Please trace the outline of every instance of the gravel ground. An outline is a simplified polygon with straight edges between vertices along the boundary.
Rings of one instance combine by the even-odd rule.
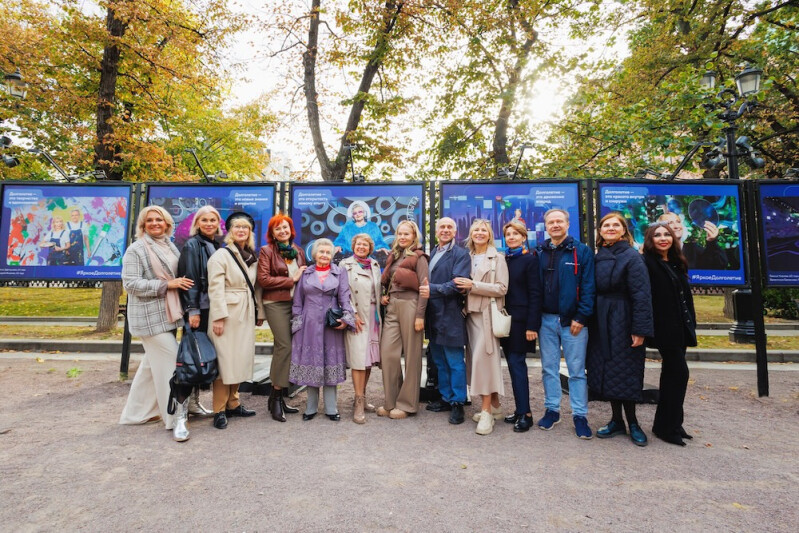
[[[550,433],[535,429],[520,435],[500,421],[491,436],[476,436],[473,421],[451,427],[445,413],[420,412],[416,417],[395,421],[369,416],[366,425],[352,424],[352,384],[343,383],[338,401],[343,420],[337,423],[320,416],[307,423],[295,414],[283,425],[266,416],[266,397],[243,395],[245,405],[259,412],[253,419],[232,419],[227,431],[213,429],[209,420],[191,419],[191,441],[176,444],[160,423],[135,427],[116,424],[131,384],[117,382],[118,362],[41,360],[0,358],[0,531],[427,531],[664,531],[797,531],[799,472],[796,440],[799,400],[798,372],[771,368],[771,397],[757,398],[754,372],[720,364],[711,369],[693,369],[686,402],[686,429],[696,437],[684,449],[653,439],[647,448],[635,448],[627,437],[583,442],[574,436],[566,397],[563,412],[565,420]],[[594,430],[609,419],[609,405],[592,402],[588,419]],[[535,417],[541,416],[540,368],[530,368]],[[378,406],[381,398],[380,371],[374,372],[367,397]],[[639,419],[649,434],[655,406],[640,406]],[[658,369],[647,369],[647,383],[657,383]],[[288,402],[304,408],[304,392]],[[68,379],[68,369],[78,366],[84,373]],[[512,410],[512,396],[505,399],[505,412]],[[210,405],[210,393],[204,393],[204,404]]]

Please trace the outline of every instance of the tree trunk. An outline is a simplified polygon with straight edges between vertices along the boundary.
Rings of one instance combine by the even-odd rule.
[[[111,330],[116,327],[119,310],[119,300],[122,294],[122,285],[121,281],[103,282],[99,314],[95,332],[106,332]]]
[[[321,0],[312,0],[307,48],[303,55],[304,75],[304,91],[306,99],[306,106],[315,152],[318,159],[323,180],[328,181],[343,181],[347,171],[349,152],[345,146],[351,142],[352,133],[356,131],[365,105],[366,96],[369,92],[373,81],[389,50],[388,43],[391,34],[403,9],[404,2],[395,2],[390,0],[385,2],[385,14],[382,27],[378,30],[379,34],[364,71],[356,94],[354,98],[344,133],[342,137],[335,161],[331,162],[327,154],[322,135],[319,116],[318,99],[315,80],[315,69],[318,52],[319,17]]]
[[[115,143],[113,125],[109,122],[114,113],[116,86],[119,66],[120,50],[114,40],[123,36],[128,24],[116,17],[113,1],[108,7],[106,25],[110,38],[103,50],[96,115],[97,122],[96,129],[96,138],[94,162],[96,169],[104,170],[108,179],[122,180],[122,173],[118,164],[120,160]]]
[[[119,161],[115,145],[113,124],[108,123],[114,112],[116,85],[118,76],[120,51],[114,40],[123,36],[128,24],[117,18],[111,1],[108,8],[106,25],[110,38],[109,43],[104,47],[101,68],[96,115],[97,119],[95,153],[94,163],[97,169],[104,170],[109,179],[122,180],[122,173],[118,165],[112,164]],[[102,293],[96,331],[101,332],[109,331],[116,326],[122,287],[121,282],[103,282]]]
[[[734,318],[734,306],[733,293],[734,289],[727,289],[723,289],[724,296],[723,315],[727,318],[733,320]]]
[[[527,36],[518,53],[517,60],[510,74],[507,86],[502,89],[502,102],[496,122],[493,144],[493,158],[496,172],[502,167],[509,168],[510,161],[507,151],[507,135],[511,113],[515,104],[517,90],[522,79],[522,72],[527,63],[532,46],[536,41],[538,35],[523,18],[520,23]],[[514,1],[509,4],[509,9],[519,11],[518,1]],[[519,12],[520,17],[525,16]]]

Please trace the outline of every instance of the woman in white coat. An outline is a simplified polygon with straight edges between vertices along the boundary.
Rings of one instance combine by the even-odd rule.
[[[495,418],[502,418],[502,414],[499,396],[504,394],[504,388],[501,367],[499,340],[494,336],[491,317],[491,298],[496,299],[498,309],[504,309],[504,296],[508,290],[509,275],[504,256],[498,253],[494,245],[494,238],[490,223],[486,220],[478,219],[472,223],[466,244],[472,260],[471,278],[455,278],[454,282],[459,289],[468,291],[466,307],[467,315],[467,360],[471,363],[470,384],[472,393],[480,395],[482,400],[481,411],[477,417],[478,425],[475,433],[486,435],[492,433]]]
[[[254,248],[253,228],[254,222],[251,216],[242,212],[235,212],[226,219],[227,234],[225,240],[227,247],[216,251],[208,261],[208,293],[210,304],[209,315],[210,329],[209,334],[217,353],[219,376],[213,383],[213,394],[214,428],[226,429],[229,417],[248,417],[256,415],[254,411],[246,409],[239,401],[238,387],[241,382],[252,379],[255,353],[255,325],[262,326],[265,315],[261,298],[260,285],[256,289],[257,257]]]
[[[375,412],[374,405],[366,403],[365,392],[372,367],[380,364],[380,332],[381,322],[379,312],[379,301],[381,294],[381,272],[377,260],[368,257],[374,252],[375,243],[367,233],[359,233],[354,236],[351,242],[353,255],[341,261],[340,266],[346,270],[350,287],[350,301],[356,315],[355,322],[356,330],[347,332],[345,340],[347,363],[350,368],[355,392],[353,421],[360,424],[365,423],[365,411]]]

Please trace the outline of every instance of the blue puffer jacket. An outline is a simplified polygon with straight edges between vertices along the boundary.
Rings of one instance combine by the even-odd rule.
[[[594,264],[594,255],[589,247],[570,236],[561,244],[564,251],[558,266],[559,282],[559,312],[561,326],[569,326],[573,320],[585,325],[594,312],[595,285]],[[549,239],[537,247],[542,285],[543,288],[545,281],[545,273],[550,257],[554,250],[551,246],[551,240]]]

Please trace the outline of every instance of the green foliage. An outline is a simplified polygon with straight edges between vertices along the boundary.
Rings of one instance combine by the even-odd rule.
[[[742,164],[741,175],[778,177],[799,158],[799,89],[796,84],[799,61],[796,43],[799,8],[792,3],[762,2],[756,4],[734,0],[715,2],[698,2],[635,0],[620,4],[636,22],[628,36],[631,55],[619,64],[609,68],[598,65],[595,72],[579,80],[578,92],[568,106],[566,114],[546,142],[538,146],[538,169],[545,174],[575,177],[621,177],[633,175],[637,169],[651,167],[663,171],[672,170],[698,140],[719,140],[723,124],[716,111],[708,111],[703,104],[719,102],[715,93],[724,87],[734,88],[733,78],[748,64],[757,65],[764,70],[764,81],[755,111],[738,121],[739,135],[747,135],[767,162],[765,170],[752,171]],[[703,71],[716,70],[718,78],[716,91],[704,91],[698,83]],[[697,173],[701,152],[687,169]],[[705,171],[704,176],[717,178],[717,172]]]
[[[77,367],[71,367],[66,373],[67,377],[71,379],[79,377],[83,372],[83,370]]]
[[[0,71],[10,72],[18,67],[29,84],[28,97],[22,102],[0,93],[0,119],[7,119],[0,127],[14,129],[14,137],[23,138],[50,153],[70,174],[94,170],[101,60],[106,46],[116,45],[120,52],[112,115],[113,132],[99,141],[113,147],[116,155],[111,167],[129,181],[197,180],[194,162],[183,155],[183,148],[195,147],[213,170],[226,170],[233,179],[260,174],[268,159],[263,139],[273,121],[262,102],[226,110],[229,73],[220,62],[232,36],[246,26],[249,18],[231,13],[225,0],[186,1],[150,0],[143,2],[108,0],[90,6],[76,0],[10,0],[0,3],[0,18],[3,22],[3,37],[0,41]],[[0,179],[49,179],[55,173],[39,158],[15,149],[20,165],[12,169],[0,165]],[[108,10],[126,26],[122,37],[112,37],[106,27]]]
[[[791,288],[771,288],[763,291],[763,304],[769,315],[785,319],[799,319],[799,289]]]

